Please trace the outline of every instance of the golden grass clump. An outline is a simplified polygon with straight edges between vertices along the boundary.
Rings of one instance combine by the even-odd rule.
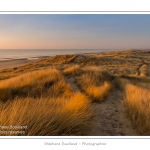
[[[110,83],[109,83],[105,81],[102,85],[98,86],[93,86],[95,85],[87,87],[87,89],[85,90],[88,95],[95,101],[101,102],[104,98],[109,92],[111,87]]]
[[[71,90],[69,85],[65,83],[65,82],[58,70],[54,69],[47,69],[45,70],[35,71],[23,74],[19,76],[1,81],[0,84],[0,99],[1,101],[5,101],[9,99],[13,99],[16,97],[35,97],[33,98],[40,97],[53,97],[65,95],[70,95]]]
[[[72,66],[70,67],[65,69],[63,72],[65,75],[71,75],[69,76],[74,75],[80,75],[82,72],[82,70],[79,65],[74,65],[76,66]]]
[[[21,129],[15,128],[17,129],[12,129],[12,133],[10,129],[5,129],[6,132],[4,134],[0,131],[1,135],[7,135],[12,136],[16,135],[39,136],[48,136],[71,135],[83,135],[87,132],[90,121],[90,119],[92,115],[88,99],[86,96],[80,93],[75,93],[77,94],[73,94],[70,98],[42,98],[38,99],[30,98],[21,99],[23,98],[18,98],[12,101],[7,101],[6,103],[0,102],[0,122],[1,128],[4,126],[25,126],[26,128]],[[25,133],[20,133],[17,131],[22,131],[21,130]]]
[[[143,84],[141,88],[140,84],[141,86],[140,82],[135,84],[132,84],[130,80],[124,79],[120,79],[120,82],[122,82],[122,88],[124,92],[124,105],[125,103],[127,113],[131,120],[132,120],[133,124],[133,125],[141,135],[150,135],[150,90],[149,86],[145,86],[148,84],[146,82],[144,87]]]
[[[105,76],[105,72],[91,71],[89,71],[79,77],[77,80],[77,83],[81,89],[82,90],[89,96],[91,97],[93,101],[101,102],[104,98],[109,92],[111,88],[110,77],[109,79],[107,72]]]

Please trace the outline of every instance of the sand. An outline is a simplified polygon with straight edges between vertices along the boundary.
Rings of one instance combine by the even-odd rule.
[[[36,59],[25,59],[27,58],[21,59],[14,59],[10,60],[0,61],[0,69],[9,68],[13,67],[17,67],[23,65],[37,61],[39,61],[39,60],[44,58],[48,58],[50,56],[44,56],[40,57]]]
[[[127,116],[126,117],[125,109],[123,103],[123,94],[120,90],[115,87],[115,83],[112,83],[113,87],[112,90],[106,98],[102,103],[93,104],[92,108],[94,112],[95,115],[92,121],[92,124],[89,131],[88,135],[91,136],[125,136],[123,135],[130,136],[136,136],[138,135],[136,131],[133,127],[131,122]]]
[[[0,69],[6,68],[15,67],[26,64],[27,63],[31,62],[34,60],[21,59],[18,59],[14,60],[10,60],[4,61],[0,61]]]

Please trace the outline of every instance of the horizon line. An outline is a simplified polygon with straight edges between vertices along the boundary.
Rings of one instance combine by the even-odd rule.
[[[132,49],[140,50],[145,49],[143,50],[147,49],[145,50],[149,49],[150,49],[150,48],[127,48],[129,49],[125,48],[61,48],[63,49],[59,48],[48,48],[50,49],[46,48],[15,48],[17,49],[13,48],[12,49],[8,48],[9,49],[3,48],[5,49],[0,49],[1,50],[32,50],[30,49],[35,50],[93,50],[91,49],[96,50],[112,50],[110,49],[115,50],[115,49],[118,50],[134,50]]]

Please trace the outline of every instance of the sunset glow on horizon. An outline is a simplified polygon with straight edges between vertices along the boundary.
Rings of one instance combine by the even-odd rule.
[[[124,49],[137,48],[146,49],[150,48],[150,28],[149,30],[150,22],[150,15],[126,15],[128,14],[123,15],[119,14],[120,15],[109,14],[111,15],[101,14],[94,14],[86,15],[77,14],[79,15],[69,14],[59,14],[61,15],[45,14],[41,15],[37,14],[33,15],[29,14],[19,15],[21,14],[12,14],[8,15],[4,14],[0,14],[0,49]]]

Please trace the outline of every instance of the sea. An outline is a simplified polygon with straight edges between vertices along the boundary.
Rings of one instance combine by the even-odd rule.
[[[110,51],[115,51],[118,49],[0,49],[0,61],[3,61],[17,59],[26,59],[31,60],[38,59],[42,57],[52,56],[59,55],[70,54],[74,54],[91,53],[107,52]]]

